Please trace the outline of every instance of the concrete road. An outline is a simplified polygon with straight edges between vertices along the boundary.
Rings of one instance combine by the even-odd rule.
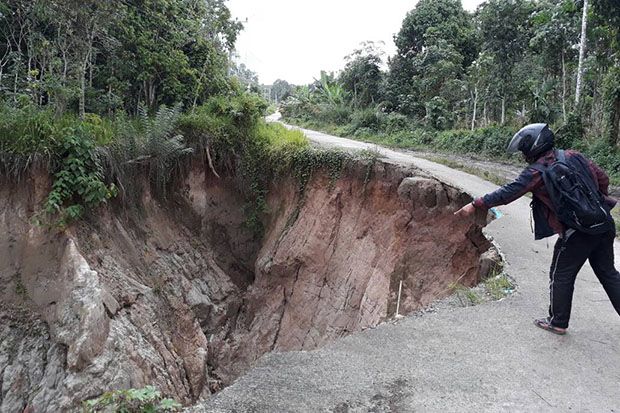
[[[500,209],[505,215],[488,226],[487,233],[497,241],[507,259],[507,271],[518,283],[517,293],[503,300],[472,307],[443,309],[420,317],[412,316],[346,337],[325,347],[309,352],[272,353],[263,357],[251,371],[218,394],[193,409],[198,412],[529,412],[620,412],[620,320],[588,265],[578,276],[569,334],[559,337],[535,327],[532,322],[535,317],[545,316],[548,303],[548,271],[554,240],[534,242],[529,223],[529,199],[524,198]],[[428,161],[373,145],[304,130],[308,137],[318,144],[349,149],[375,149],[390,161],[413,165],[476,196],[495,190],[496,186],[477,177]]]

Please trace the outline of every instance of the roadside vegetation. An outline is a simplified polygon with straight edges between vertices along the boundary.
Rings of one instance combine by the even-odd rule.
[[[139,413],[174,412],[178,412],[182,410],[182,405],[170,398],[164,398],[158,390],[152,386],[147,386],[140,389],[130,389],[107,392],[95,399],[89,400],[83,403],[84,413],[114,412]]]
[[[505,272],[499,272],[482,281],[481,283],[471,288],[459,283],[454,283],[449,286],[452,292],[452,296],[446,299],[447,302],[451,302],[455,305],[465,307],[477,305],[486,302],[500,300],[509,296],[516,290],[516,284]]]
[[[324,72],[313,84],[288,88],[279,107],[287,122],[337,135],[401,148],[456,153],[491,159],[507,160],[504,155],[507,142],[518,129],[527,123],[548,122],[556,132],[559,147],[580,149],[607,170],[616,184],[620,182],[620,9],[615,0],[591,0],[585,14],[585,36],[581,35],[584,2],[571,0],[488,0],[473,13],[465,12],[459,0],[421,0],[404,18],[402,26],[395,38],[398,53],[387,58],[387,68],[381,64],[386,60],[380,46],[368,41],[348,56],[346,66],[337,74]],[[580,47],[586,51],[580,60]]]

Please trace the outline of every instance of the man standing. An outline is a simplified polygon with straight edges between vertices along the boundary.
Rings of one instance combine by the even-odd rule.
[[[614,252],[615,226],[609,212],[617,202],[608,196],[609,179],[605,172],[597,165],[576,151],[554,151],[554,135],[547,124],[532,124],[524,127],[514,136],[507,148],[508,153],[522,152],[528,165],[514,181],[485,196],[475,199],[454,214],[463,217],[470,216],[477,209],[488,209],[495,206],[508,204],[529,192],[533,195],[532,207],[535,226],[535,239],[541,239],[555,234],[559,236],[555,246],[550,271],[550,297],[549,316],[533,321],[537,326],[556,334],[565,334],[569,325],[573,292],[577,274],[587,259],[616,310],[620,316],[620,275],[614,265]],[[592,215],[598,214],[599,220],[586,223],[571,207],[584,209],[592,205]],[[569,193],[574,189],[574,185],[561,187],[566,177],[576,179],[584,190],[574,197]],[[560,176],[548,171],[555,170],[555,164],[566,168],[567,176]],[[573,197],[577,201],[572,205],[558,204],[558,199],[566,200]],[[558,196],[558,191],[569,191],[566,196]]]

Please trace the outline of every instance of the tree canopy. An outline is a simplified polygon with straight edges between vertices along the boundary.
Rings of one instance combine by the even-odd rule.
[[[208,97],[226,90],[229,86],[228,77],[228,56],[242,27],[240,23],[232,18],[224,0],[189,1],[185,0],[129,0],[124,2],[60,0],[2,0],[0,4],[0,98],[16,101],[29,100],[40,105],[52,105],[60,112],[74,108],[82,115],[86,112],[110,112],[122,109],[134,114],[141,103],[152,109],[162,104],[172,105],[176,102],[194,105],[204,102]]]

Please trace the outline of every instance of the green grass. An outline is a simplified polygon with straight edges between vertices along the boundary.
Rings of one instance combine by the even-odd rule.
[[[478,305],[483,301],[481,297],[473,290],[459,283],[455,282],[455,283],[450,284],[449,288],[456,296],[459,300],[463,306]]]
[[[513,292],[515,287],[511,280],[508,277],[508,276],[502,273],[496,276],[490,278],[484,281],[484,284],[488,293],[494,300],[498,300],[507,296]]]
[[[477,286],[470,288],[465,286],[458,282],[455,282],[449,285],[449,288],[459,301],[462,306],[471,306],[476,305],[493,300],[499,300],[508,296],[514,292],[515,286],[509,277],[504,273],[500,273],[485,280]]]

